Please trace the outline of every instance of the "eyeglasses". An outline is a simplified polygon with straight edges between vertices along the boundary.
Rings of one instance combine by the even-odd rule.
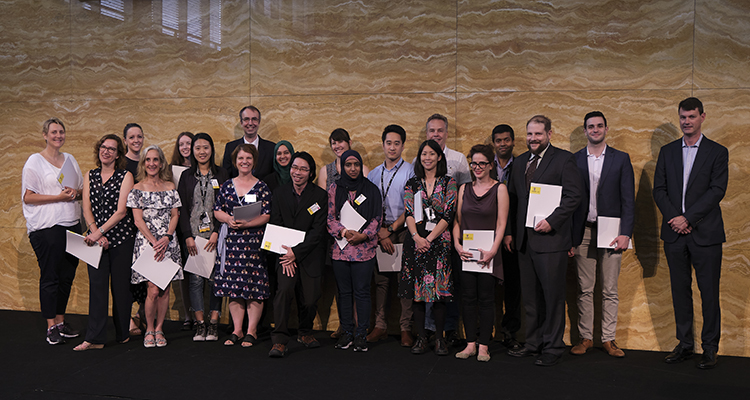
[[[309,172],[310,170],[309,168],[296,166],[297,165],[292,165],[290,168],[294,170],[296,170],[304,173],[305,172]]]
[[[105,146],[103,145],[101,146],[100,147],[100,151],[104,151],[112,153],[117,152],[117,148]]]
[[[241,119],[241,121],[245,123],[250,122],[259,122],[259,119],[255,117],[251,118],[246,117]]]
[[[481,162],[473,162],[469,163],[469,166],[473,169],[474,169],[478,167],[482,169],[484,169],[492,163],[488,162],[483,162],[479,161]]]

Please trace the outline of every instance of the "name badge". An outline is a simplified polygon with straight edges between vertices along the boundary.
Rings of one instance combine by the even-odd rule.
[[[256,202],[256,195],[254,194],[246,194],[244,197],[244,201],[247,203],[252,203]]]
[[[425,229],[429,232],[433,231],[436,227],[436,223],[432,222],[426,222],[425,227]]]
[[[360,205],[366,200],[366,196],[364,194],[360,194],[354,201],[356,205]]]
[[[321,207],[316,203],[307,209],[307,210],[310,215],[312,215],[316,212],[320,210]]]
[[[211,181],[210,182],[214,190],[215,189],[219,189],[220,187],[217,179],[211,179]]]

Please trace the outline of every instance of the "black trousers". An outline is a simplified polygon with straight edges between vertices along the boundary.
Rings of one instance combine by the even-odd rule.
[[[561,356],[566,348],[563,339],[565,324],[565,293],[567,262],[567,252],[536,253],[527,246],[519,252],[519,262],[521,285],[526,313],[526,340],[525,347],[532,351]]]
[[[681,347],[692,349],[694,345],[693,324],[693,304],[691,263],[695,270],[696,278],[702,301],[703,324],[701,338],[703,350],[712,350],[717,351],[720,337],[721,323],[719,296],[722,254],[722,244],[707,246],[701,246],[695,243],[691,234],[681,236],[673,243],[664,243],[664,248],[669,268],[673,303],[676,326],[676,335]]]
[[[501,323],[502,330],[510,334],[511,337],[515,338],[517,333],[521,327],[521,286],[517,252],[509,252],[501,248],[502,254],[504,278],[502,287],[502,291],[504,307]]]
[[[302,268],[298,268],[294,276],[290,277],[284,274],[281,265],[277,263],[276,272],[278,286],[273,299],[273,312],[275,327],[271,335],[273,344],[287,344],[290,337],[288,326],[288,322],[291,310],[292,299],[296,297],[297,301],[299,325],[298,335],[307,335],[312,332],[314,320],[317,312],[317,302],[322,292],[322,276],[314,277],[309,276]]]
[[[88,265],[88,271],[90,284],[89,289],[89,314],[86,341],[95,344],[104,344],[106,340],[106,324],[108,313],[108,299],[110,284],[113,302],[112,312],[117,342],[121,342],[129,338],[129,322],[132,303],[132,297],[130,286],[132,257],[135,239],[134,237],[113,248],[103,250],[98,269]]]
[[[494,323],[495,303],[494,305],[496,280],[494,276],[488,273],[470,272],[461,271],[461,287],[462,293],[461,304],[463,308],[463,319],[466,337],[467,342],[477,342],[483,345],[489,345],[490,340]],[[477,341],[477,318],[479,321],[479,338]]]
[[[40,269],[39,291],[41,311],[44,319],[53,319],[58,315],[65,315],[68,302],[79,259],[65,252],[66,244],[66,229],[80,234],[80,224],[72,226],[64,226],[58,225],[29,233],[29,239],[37,258]]]

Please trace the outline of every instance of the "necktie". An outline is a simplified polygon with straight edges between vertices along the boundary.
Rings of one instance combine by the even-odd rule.
[[[530,186],[534,172],[536,171],[539,157],[534,157],[530,162],[526,170],[525,176],[526,182],[526,187],[527,193],[530,189]]]

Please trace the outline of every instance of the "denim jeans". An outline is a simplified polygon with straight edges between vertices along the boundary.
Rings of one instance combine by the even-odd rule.
[[[339,316],[342,329],[346,332],[361,336],[366,336],[368,328],[371,310],[371,296],[370,291],[373,272],[376,262],[376,258],[362,262],[333,260],[332,265],[338,287],[339,298],[338,309]],[[356,302],[358,322],[355,330],[354,324],[353,303]]]

